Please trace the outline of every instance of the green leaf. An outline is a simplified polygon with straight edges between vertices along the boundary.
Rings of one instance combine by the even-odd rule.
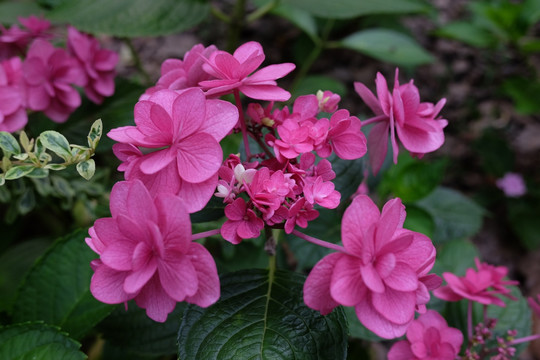
[[[178,335],[179,351],[179,358],[204,360],[213,359],[300,359],[345,359],[347,350],[347,327],[343,310],[339,307],[326,317],[307,307],[302,301],[302,290],[304,279],[302,275],[284,271],[247,270],[224,275],[221,279],[221,298],[215,305],[204,309],[190,304],[184,313]]]
[[[0,23],[5,24],[13,24],[17,22],[17,17],[27,17],[31,15],[37,15],[45,13],[45,10],[38,5],[32,1],[4,1],[0,3]]]
[[[49,173],[48,169],[42,168],[34,168],[30,173],[26,174],[27,177],[32,178],[44,178],[48,176],[49,174]]]
[[[84,239],[87,235],[87,231],[78,231],[57,241],[51,248],[33,267],[26,278],[19,291],[13,311],[13,317],[16,322],[31,320],[41,320],[47,323],[59,326],[73,337],[77,339],[81,338],[96,324],[111,312],[114,307],[98,302],[90,293],[90,279],[93,273],[89,263],[97,256],[86,244]]]
[[[20,178],[32,172],[35,168],[33,165],[20,165],[18,166],[14,166],[7,170],[5,174],[5,179],[8,180],[12,180]]]
[[[40,138],[42,143],[44,147],[51,151],[55,153],[59,156],[66,161],[72,157],[71,151],[69,143],[65,137],[61,134],[55,131],[49,130],[41,133]]]
[[[28,213],[35,207],[36,203],[35,197],[33,189],[29,188],[28,187],[19,199],[18,198],[17,204],[18,212],[22,215],[24,215]]]
[[[75,192],[71,185],[70,184],[65,178],[58,176],[51,176],[51,179],[53,187],[57,194],[62,197],[67,198],[71,198],[75,196]]]
[[[346,160],[338,158],[334,153],[328,159],[332,164],[332,170],[336,173],[336,178],[332,180],[335,185],[335,189],[341,193],[341,199],[340,203],[342,204],[346,203],[351,196],[355,193],[363,179],[364,163],[364,158],[352,160]]]
[[[475,234],[481,228],[484,214],[484,209],[460,193],[454,190],[442,187],[438,187],[426,197],[416,203],[417,206],[423,209],[433,217],[435,226],[432,238],[434,243],[440,243],[451,240],[471,236]]]
[[[58,171],[66,169],[66,166],[61,164],[49,164],[45,165],[44,169],[56,171]]]
[[[382,61],[402,66],[416,66],[433,62],[434,58],[425,50],[412,38],[400,32],[388,29],[370,29],[357,32],[345,38],[341,42],[341,46],[352,49]]]
[[[410,230],[424,234],[430,238],[432,237],[435,226],[433,219],[429,213],[422,209],[414,205],[406,205],[406,218],[403,227]]]
[[[181,303],[177,304],[175,309],[172,313],[168,315],[166,322],[162,323],[155,322],[148,317],[145,310],[136,306],[135,302],[130,302],[126,312],[123,305],[119,306],[103,321],[99,324],[98,328],[105,340],[116,347],[122,349],[123,355],[156,356],[162,356],[176,353],[177,349],[176,338],[182,315],[187,305],[186,303]]]
[[[273,13],[287,19],[296,26],[303,31],[313,39],[318,39],[317,28],[317,24],[313,16],[307,11],[293,6],[285,5],[280,5],[272,10],[272,14]]]
[[[84,179],[89,180],[94,176],[95,170],[95,161],[92,159],[88,159],[88,160],[81,162],[76,165],[76,168],[78,172]]]
[[[445,37],[463,42],[474,47],[485,48],[493,46],[497,40],[492,34],[476,24],[469,22],[461,21],[447,24],[439,28],[436,32],[437,36]]]
[[[67,1],[51,11],[48,16],[51,20],[68,23],[83,31],[95,34],[102,33],[115,36],[126,37],[155,36],[176,33],[186,30],[198,24],[208,16],[210,7],[209,2],[201,0],[155,0],[150,2],[146,0],[81,0],[77,1]]]
[[[102,135],[103,129],[103,124],[100,118],[93,123],[89,133],[88,136],[88,144],[90,148],[95,149],[97,146]]]
[[[40,323],[25,323],[23,324],[16,324],[8,327],[0,328],[0,359],[5,360],[44,359],[71,360],[86,359],[86,355],[79,351],[80,344],[59,331],[54,327]]]
[[[10,154],[20,154],[21,150],[19,144],[15,138],[14,136],[7,132],[1,131],[0,132],[0,148],[3,150],[5,155]]]
[[[511,171],[514,167],[514,162],[515,155],[510,146],[503,133],[493,128],[488,128],[483,132],[481,137],[475,140],[473,144],[473,148],[481,160],[481,165],[484,171],[489,174],[498,178],[503,177],[505,173]]]
[[[15,299],[17,289],[25,274],[31,267],[36,259],[48,248],[49,242],[42,240],[32,240],[21,242],[16,244],[0,255],[0,292],[2,295],[0,298],[0,311],[8,311],[12,306]]]
[[[504,81],[501,87],[501,89],[505,94],[511,98],[517,111],[518,112],[525,115],[531,115],[540,113],[540,106],[535,95],[540,91],[540,83],[535,79],[520,77],[512,77]]]
[[[447,162],[447,160],[443,159],[431,162],[422,161],[414,159],[408,154],[401,154],[396,165],[391,167],[384,175],[378,189],[381,198],[386,197],[390,192],[396,197],[401,198],[404,203],[408,203],[416,201],[423,198],[433,191],[439,184],[443,178]]]
[[[513,230],[518,236],[520,241],[528,250],[533,251],[540,248],[540,222],[537,215],[540,214],[540,202],[535,198],[524,198],[522,199],[513,199],[513,201],[508,201],[508,217],[510,225]]]
[[[426,5],[419,1],[413,0],[339,0],[332,1],[323,0],[282,0],[281,4],[293,7],[296,7],[319,17],[326,18],[345,19],[374,14],[386,14],[413,13],[426,11]],[[258,1],[258,3],[263,3],[263,1]]]

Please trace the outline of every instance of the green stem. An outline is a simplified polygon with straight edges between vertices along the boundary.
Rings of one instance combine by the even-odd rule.
[[[150,76],[143,66],[140,57],[133,44],[130,38],[123,38],[124,43],[127,45],[130,51],[132,56],[135,63],[135,66],[144,79],[145,84],[148,85],[152,84],[152,81]]]
[[[263,7],[259,8],[248,16],[247,17],[246,19],[247,23],[251,23],[257,20],[272,10],[279,5],[280,1],[281,0],[275,0],[265,4]]]
[[[300,83],[305,77],[311,68],[313,64],[317,59],[322,51],[326,46],[327,40],[332,28],[334,23],[334,19],[328,19],[323,30],[321,37],[315,41],[314,40],[315,45],[311,52],[303,62],[299,70],[296,75],[294,80],[290,88],[290,92],[293,93],[297,88]]]
[[[212,6],[211,9],[211,14],[220,20],[227,24],[230,24],[231,20],[231,18],[220,10],[214,6]]]
[[[230,18],[228,35],[227,38],[227,45],[226,47],[227,51],[232,53],[236,48],[239,41],[240,34],[245,22],[245,14],[246,0],[237,0],[234,7],[233,12]]]

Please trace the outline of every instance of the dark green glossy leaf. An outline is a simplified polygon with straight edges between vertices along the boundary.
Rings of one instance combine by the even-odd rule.
[[[347,341],[347,327],[343,310],[339,307],[326,317],[308,308],[302,301],[302,290],[304,279],[302,275],[285,271],[247,270],[224,275],[221,279],[221,299],[211,307],[204,309],[191,305],[185,311],[178,334],[179,350],[179,358],[204,360],[213,359],[298,359],[320,359],[337,360],[346,358]]]
[[[438,187],[426,197],[416,203],[416,205],[424,210],[432,216],[435,224],[432,240],[436,243],[440,243],[451,240],[471,236],[475,234],[481,227],[485,210],[478,205],[460,193],[454,190],[442,187]]]
[[[181,316],[186,306],[186,303],[179,303],[173,312],[169,314],[165,323],[159,323],[152,320],[146,315],[145,309],[139,308],[134,302],[130,302],[126,311],[123,305],[118,306],[98,327],[105,340],[116,348],[120,349],[123,356],[161,356],[171,354],[175,354],[177,350],[176,338],[181,319]]]
[[[19,291],[13,311],[13,317],[15,321],[42,320],[50,324],[59,326],[74,338],[81,338],[96,324],[112,311],[112,306],[101,303],[94,299],[90,292],[90,279],[93,273],[89,263],[98,256],[86,245],[84,239],[87,235],[87,231],[78,231],[56,242],[51,248],[33,267],[26,278]]]
[[[57,328],[41,323],[24,323],[0,328],[0,359],[5,360],[41,359],[70,360],[86,359],[86,355],[79,351],[80,344],[59,331]]]
[[[376,28],[357,32],[345,38],[340,42],[341,46],[352,49],[382,61],[402,66],[416,66],[433,62],[434,57],[425,50],[412,38],[400,32],[388,29]]]
[[[193,27],[206,18],[209,13],[209,2],[202,0],[155,0],[150,2],[145,0],[81,0],[77,1],[65,1],[47,15],[51,20],[69,23],[83,31],[96,34],[102,33],[122,37],[155,36],[176,33]]]

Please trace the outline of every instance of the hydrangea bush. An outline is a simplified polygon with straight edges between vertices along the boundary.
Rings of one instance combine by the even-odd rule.
[[[13,350],[28,336],[30,353],[39,354],[39,341],[56,346],[70,358],[82,358],[75,340],[91,339],[93,327],[117,344],[124,326],[135,320],[142,331],[166,332],[171,323],[179,359],[261,358],[284,359],[346,359],[348,334],[365,339],[393,340],[387,359],[512,359],[519,344],[540,337],[511,327],[502,328],[496,324],[508,315],[497,309],[509,307],[529,314],[523,298],[517,291],[517,281],[507,279],[508,269],[475,260],[476,269],[465,265],[462,273],[441,271],[452,255],[450,243],[439,246],[422,231],[413,231],[407,227],[407,208],[401,198],[376,199],[367,178],[385,171],[385,158],[400,166],[404,149],[415,163],[444,144],[444,129],[452,123],[443,118],[445,98],[434,103],[420,100],[420,91],[411,80],[400,85],[400,72],[396,67],[392,90],[382,73],[375,74],[375,85],[354,82],[357,98],[373,111],[373,117],[356,116],[342,106],[339,94],[326,89],[293,98],[278,82],[296,69],[293,63],[263,65],[266,57],[262,44],[251,40],[228,52],[207,44],[196,44],[181,58],[168,59],[161,65],[161,77],[137,97],[131,125],[108,126],[107,137],[115,142],[112,149],[124,179],[116,182],[108,195],[110,215],[97,218],[88,230],[59,241],[29,272],[9,313],[12,324],[0,327],[0,358],[16,358],[25,351]],[[49,21],[33,15],[8,28],[0,28],[0,146],[3,152],[2,183],[23,178],[47,179],[50,170],[64,170],[72,164],[86,180],[96,173],[93,157],[103,131],[102,121],[95,122],[88,136],[88,146],[72,145],[60,132],[49,130],[30,140],[23,130],[31,113],[39,112],[55,123],[65,123],[82,102],[81,93],[98,106],[115,92],[115,68],[120,56],[102,47],[96,38],[69,25],[65,47],[55,47]],[[219,253],[226,249],[248,249],[244,256],[255,263],[262,256],[266,268],[228,272]],[[305,275],[290,271],[290,244],[319,254]],[[77,274],[61,274],[49,285],[39,285],[41,272],[80,268]],[[36,290],[51,304],[70,311],[55,313],[37,309]],[[316,231],[325,220],[340,229],[338,242]],[[355,190],[344,196],[340,181],[353,181]],[[343,170],[353,163],[356,171],[343,180]],[[539,312],[538,302],[531,297],[528,302],[535,313]],[[154,354],[170,354],[156,342]],[[85,281],[62,280],[71,275],[84,277]],[[474,254],[461,265],[473,262]],[[114,304],[122,304],[111,315]],[[136,308],[144,309],[146,320]]]

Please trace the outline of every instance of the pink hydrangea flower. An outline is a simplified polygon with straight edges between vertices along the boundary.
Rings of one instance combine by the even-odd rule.
[[[287,101],[290,97],[290,93],[279,87],[275,80],[281,78],[291,72],[296,66],[291,63],[287,63],[271,65],[263,68],[253,73],[262,63],[265,58],[262,46],[256,42],[247,42],[239,47],[232,55],[224,51],[216,51],[210,54],[202,69],[216,79],[208,80],[199,83],[206,91],[207,96],[219,96],[224,94],[231,93],[236,89],[248,97],[259,100],[278,101]]]
[[[27,100],[27,106],[31,109],[37,111],[42,111],[51,119],[56,122],[64,122],[69,116],[81,103],[81,99],[78,92],[72,85],[84,86],[85,80],[85,76],[75,59],[69,56],[67,52],[61,48],[56,49],[48,42],[42,39],[38,39],[33,42],[28,51],[27,57],[23,64],[23,75],[26,88]]]
[[[29,43],[33,40],[39,38],[44,39],[48,39],[52,36],[46,32],[50,27],[50,22],[44,18],[32,15],[27,18],[19,17],[18,22],[26,28],[22,30],[18,25],[14,25],[7,29],[5,29],[0,23],[0,60],[4,60],[16,56],[24,54]]]
[[[402,228],[406,213],[400,199],[392,199],[383,207],[382,214],[368,196],[360,195],[353,199],[352,203],[345,211],[342,222],[342,241],[346,252],[333,253],[320,260],[311,271],[304,285],[304,300],[307,306],[326,314],[338,305],[353,306],[361,323],[376,334],[384,338],[395,338],[404,334],[414,318],[415,309],[429,300],[429,291],[441,283],[436,281],[437,275],[428,274],[434,263],[436,251],[431,241],[425,235]]]
[[[445,319],[438,313],[432,310],[429,310],[411,323],[406,333],[407,339],[395,343],[390,350],[388,354],[388,360],[453,360],[457,358],[463,341],[463,335],[458,329],[449,327]]]
[[[443,99],[436,104],[421,102],[418,89],[411,80],[408,84],[400,85],[398,78],[398,69],[396,69],[393,92],[389,92],[386,80],[379,72],[376,79],[377,98],[363,83],[354,82],[355,90],[377,116],[368,120],[362,124],[375,123],[369,134],[368,145],[370,152],[370,164],[375,174],[379,171],[386,156],[388,145],[388,133],[390,136],[394,163],[397,163],[398,151],[397,137],[406,149],[416,156],[422,156],[426,153],[434,151],[441,147],[444,142],[444,128],[447,124],[447,120],[436,118],[447,100]]]
[[[319,90],[316,95],[318,101],[319,111],[330,113],[334,112],[338,109],[338,105],[341,99],[339,95],[327,90],[323,92],[323,91]]]
[[[89,230],[90,238],[86,239],[87,244],[101,257],[91,262],[94,273],[91,280],[90,289],[94,297],[102,302],[110,304],[122,303],[134,299],[138,306],[145,308],[148,316],[157,322],[164,322],[177,303],[184,301],[206,307],[216,302],[220,295],[219,280],[215,263],[211,255],[202,245],[191,240],[191,227],[190,218],[182,200],[170,194],[159,194],[154,199],[141,182],[137,180],[130,182],[119,182],[113,187],[110,200],[111,218],[99,218]]]
[[[68,47],[71,53],[74,54],[86,76],[86,83],[84,86],[86,96],[92,101],[97,104],[101,104],[105,97],[111,96],[114,92],[115,67],[118,61],[118,54],[110,50],[100,48],[100,44],[95,38],[90,35],[81,33],[71,25],[68,29]]]
[[[479,271],[476,271],[472,268],[467,269],[465,277],[460,277],[448,272],[443,273],[443,277],[446,281],[448,285],[441,287],[434,291],[434,295],[439,298],[448,301],[457,301],[466,299],[486,305],[494,304],[505,308],[506,304],[496,295],[502,295],[514,300],[516,298],[510,295],[511,291],[507,286],[512,285],[516,285],[520,282],[511,280],[504,280],[508,273],[508,269],[503,266],[495,266],[480,262],[476,257],[475,262]]]
[[[258,218],[254,211],[248,208],[244,199],[242,198],[238,198],[225,207],[225,216],[227,217],[227,221],[221,226],[221,234],[225,240],[227,240],[234,244],[238,244],[243,240],[241,239],[255,238],[259,236],[260,232],[264,227],[264,223],[262,219]]]
[[[201,44],[197,44],[185,54],[183,60],[177,59],[168,59],[163,62],[161,66],[161,76],[154,87],[147,89],[145,93],[139,100],[145,100],[148,96],[157,91],[162,89],[181,90],[193,87],[198,87],[199,82],[213,78],[203,70],[204,58],[208,58],[217,48],[213,45],[206,48]]]
[[[192,88],[179,93],[171,90],[161,90],[153,94],[146,100],[139,101],[135,106],[134,114],[136,126],[127,126],[113,129],[107,135],[115,141],[154,151],[144,154],[139,151],[140,156],[132,151],[123,155],[128,164],[124,167],[126,180],[141,179],[153,194],[160,192],[166,192],[177,194],[185,201],[189,212],[198,211],[206,205],[214,192],[218,181],[217,173],[221,165],[223,156],[219,141],[229,133],[238,120],[238,112],[235,106],[227,102],[219,100],[207,100],[200,89]]]
[[[23,129],[28,120],[25,104],[24,90],[22,84],[22,64],[20,58],[14,57],[0,63],[0,131],[14,132]]]
[[[503,191],[507,197],[519,197],[525,194],[527,190],[525,182],[523,178],[520,174],[510,172],[505,174],[503,178],[498,179],[496,182],[497,187]]]

